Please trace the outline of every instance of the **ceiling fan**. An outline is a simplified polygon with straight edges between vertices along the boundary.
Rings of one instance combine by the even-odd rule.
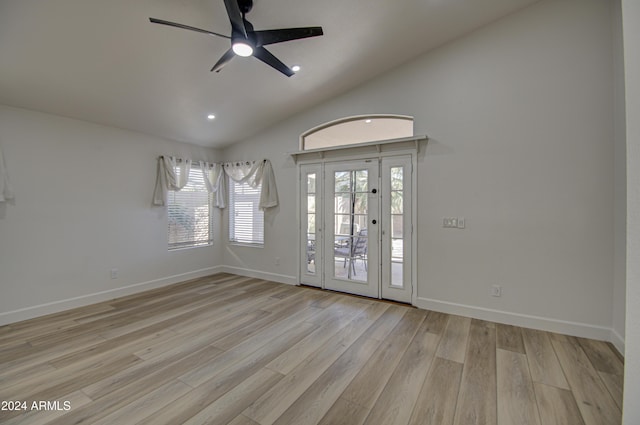
[[[210,70],[218,72],[236,55],[244,57],[253,56],[289,77],[293,75],[294,71],[284,64],[264,47],[266,45],[323,35],[322,27],[314,27],[292,28],[255,31],[253,25],[244,17],[253,8],[253,0],[224,0],[225,5],[232,29],[230,36],[177,23],[149,17],[150,22],[194,31],[231,40],[231,46]]]

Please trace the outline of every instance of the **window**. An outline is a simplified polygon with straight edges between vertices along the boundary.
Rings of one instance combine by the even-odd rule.
[[[169,191],[167,208],[168,212],[168,246],[170,250],[179,248],[212,245],[213,241],[212,220],[212,195],[207,191],[200,166],[193,164],[190,172],[188,182],[180,191]],[[179,175],[180,171],[176,166],[175,172]]]
[[[412,117],[395,115],[368,115],[343,118],[323,124],[304,133],[301,137],[301,151],[343,146],[355,145],[363,143],[412,137],[414,133]]]
[[[262,245],[264,244],[264,216],[262,211],[258,208],[261,191],[261,185],[255,188],[245,183],[237,183],[229,178],[229,241],[235,243]]]

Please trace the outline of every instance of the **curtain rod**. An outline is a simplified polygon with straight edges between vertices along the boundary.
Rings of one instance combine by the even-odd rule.
[[[257,162],[255,161],[257,160],[249,161],[238,161],[216,162],[212,162],[200,160],[198,161],[190,160],[193,162],[208,162],[211,164],[220,164],[226,166],[234,163],[237,165],[244,163],[248,164]],[[180,162],[185,161],[185,159],[177,157],[175,157],[175,161]],[[166,156],[162,155],[158,157],[161,159],[164,159],[165,157]],[[263,159],[262,162],[266,163],[267,159]]]

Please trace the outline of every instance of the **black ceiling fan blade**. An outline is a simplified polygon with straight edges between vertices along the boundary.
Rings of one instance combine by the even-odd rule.
[[[244,22],[242,13],[240,10],[237,0],[223,0],[231,23],[232,29],[234,31],[240,32],[246,39],[247,33]]]
[[[256,44],[260,46],[284,42],[294,40],[312,37],[321,36],[323,35],[322,27],[305,27],[301,28],[292,28],[268,30],[254,31],[253,33],[256,37]]]
[[[220,70],[236,55],[230,47],[225,53],[212,68],[211,71],[220,72]]]
[[[283,63],[267,50],[263,47],[260,46],[255,49],[253,56],[267,64],[277,70],[289,77],[295,74],[293,70],[292,70]]]
[[[202,29],[173,22],[163,20],[154,18],[149,18],[150,22],[174,27],[193,31],[203,33],[209,35],[216,36],[228,39],[232,37],[221,34]]]

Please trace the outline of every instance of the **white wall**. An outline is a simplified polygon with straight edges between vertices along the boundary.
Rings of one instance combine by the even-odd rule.
[[[636,425],[640,423],[640,357],[640,260],[640,217],[638,213],[640,209],[640,54],[637,41],[640,40],[640,3],[636,0],[622,0],[624,49],[625,62],[627,149],[627,277],[626,289],[627,293],[625,370],[623,424],[628,425]]]
[[[151,206],[156,170],[156,158],[160,155],[190,156],[196,159],[219,160],[215,151],[160,139],[131,132],[51,115],[0,106],[0,140],[16,195],[14,202],[0,206],[0,324],[6,323],[118,296],[211,273],[221,257],[221,245],[218,229],[215,247],[168,252],[165,209]],[[113,281],[109,275],[112,268],[119,268],[119,278]]]
[[[223,151],[226,160],[268,157],[274,165],[282,205],[267,216],[265,249],[225,246],[223,264],[279,276],[285,281],[296,280],[296,166],[285,153],[298,150],[298,136],[307,129],[336,118],[371,113],[407,114],[415,117],[416,134],[427,134],[432,138],[425,153],[418,159],[418,288],[419,306],[599,338],[609,339],[613,313],[614,180],[612,18],[612,3],[595,0],[545,0],[413,61],[350,92],[285,121],[258,136]],[[466,231],[442,229],[444,216],[461,216],[467,219]],[[493,284],[503,285],[503,297],[491,298],[487,290]]]
[[[420,306],[512,323],[607,339],[611,328],[624,338],[624,260],[624,232],[620,232],[624,199],[617,191],[623,178],[613,165],[621,162],[621,122],[613,118],[621,109],[620,61],[616,62],[616,4],[594,0],[546,0],[409,63],[350,92],[285,121],[256,137],[226,149],[221,156],[215,151],[79,121],[0,106],[0,138],[17,194],[15,203],[0,206],[0,324],[211,273],[223,264],[227,270],[294,284],[297,264],[296,166],[286,152],[298,150],[298,135],[314,126],[344,116],[374,113],[414,115],[417,134],[428,134],[432,139],[418,161],[418,293]],[[162,210],[149,206],[155,175],[155,158],[162,153],[210,159],[272,159],[282,205],[266,214],[266,247],[261,249],[222,244],[227,232],[217,228],[215,247],[171,252],[166,251],[166,218]],[[468,229],[460,232],[441,228],[443,216],[466,216]],[[501,299],[488,297],[488,286],[498,283],[504,287]],[[119,268],[120,279],[110,280],[110,268]]]

